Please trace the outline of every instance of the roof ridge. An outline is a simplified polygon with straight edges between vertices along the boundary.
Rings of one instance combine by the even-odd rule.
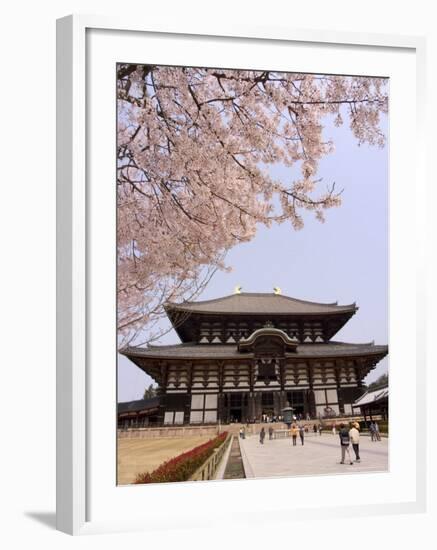
[[[235,297],[242,296],[267,297],[275,297],[275,299],[284,299],[295,302],[321,306],[337,306],[341,308],[350,307],[356,307],[356,302],[339,305],[338,301],[332,302],[318,302],[296,298],[294,297],[281,294],[256,292],[251,293],[249,292],[240,292],[242,293],[228,295],[207,300],[191,301],[184,301],[179,303],[173,302],[166,302],[163,308],[172,307],[179,307],[191,305],[198,305],[214,303],[230,299]]]

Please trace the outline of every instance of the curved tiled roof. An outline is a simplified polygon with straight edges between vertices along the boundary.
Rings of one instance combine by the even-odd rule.
[[[150,398],[132,401],[126,402],[119,402],[117,408],[119,413],[132,412],[136,412],[144,410],[157,408],[159,405],[159,396]]]
[[[353,404],[354,407],[357,407],[370,404],[375,403],[388,398],[389,394],[389,390],[388,386],[381,388],[369,391],[368,391],[358,398]]]
[[[248,357],[239,352],[236,345],[222,344],[183,344],[151,347],[147,348],[129,347],[121,351],[122,354],[130,358],[148,358],[152,359],[156,358],[183,359],[189,358],[202,359],[210,358],[219,359]],[[306,344],[298,344],[296,352],[292,356],[301,358],[349,356],[364,355],[386,355],[388,352],[388,346],[384,345],[375,345],[371,343],[358,344],[338,342],[330,342],[321,344],[316,343]]]
[[[222,314],[273,314],[300,314],[304,315],[349,312],[353,312],[357,310],[356,304],[342,305],[336,303],[321,303],[306,301],[278,294],[270,293],[241,293],[210,300],[202,301],[177,303],[167,303],[165,307],[167,311],[172,310],[176,310],[201,313]]]

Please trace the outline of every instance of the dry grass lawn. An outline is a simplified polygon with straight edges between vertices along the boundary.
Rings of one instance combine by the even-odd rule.
[[[211,436],[188,436],[183,438],[129,439],[122,438],[118,440],[118,455],[117,459],[118,477],[118,485],[124,485],[129,484],[133,482],[137,474],[152,471],[157,468],[160,464],[211,439]]]

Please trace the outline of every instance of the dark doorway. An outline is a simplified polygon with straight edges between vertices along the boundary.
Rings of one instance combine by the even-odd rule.
[[[297,390],[295,391],[291,391],[287,392],[287,400],[290,405],[293,409],[293,414],[297,416],[302,415],[303,417],[305,410],[305,398],[304,391]]]
[[[262,392],[261,402],[262,408],[262,415],[265,415],[269,417],[273,417],[274,413],[274,403],[273,392]]]
[[[230,411],[230,418],[231,422],[238,423],[240,423],[242,420],[242,413],[241,408],[232,408]]]
[[[228,398],[229,400],[229,418],[230,422],[241,422],[244,420],[243,415],[243,410],[245,402],[245,397],[247,401],[247,396],[244,396],[242,393],[231,393]]]

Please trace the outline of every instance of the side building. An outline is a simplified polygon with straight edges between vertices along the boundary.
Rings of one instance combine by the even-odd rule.
[[[124,348],[121,352],[158,383],[160,391],[159,410],[157,418],[159,424],[199,424],[259,421],[267,416],[280,416],[285,407],[292,406],[295,414],[313,417],[352,413],[352,405],[363,393],[363,379],[389,351],[386,345],[343,343],[331,339],[348,322],[358,309],[356,305],[321,304],[270,293],[240,293],[213,300],[166,304],[166,312],[181,341],[177,345]]]

